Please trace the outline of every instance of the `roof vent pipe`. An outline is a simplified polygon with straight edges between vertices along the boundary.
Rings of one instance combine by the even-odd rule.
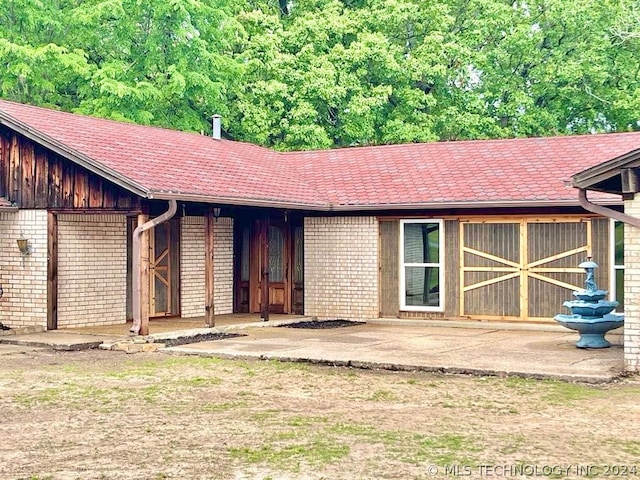
[[[212,133],[213,139],[217,140],[221,140],[221,116],[217,114],[216,114],[212,116]]]

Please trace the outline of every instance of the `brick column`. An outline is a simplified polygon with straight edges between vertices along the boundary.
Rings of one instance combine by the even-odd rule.
[[[624,337],[624,358],[626,370],[632,372],[640,372],[640,228],[625,223],[624,229],[625,263],[624,285],[625,303],[624,308],[625,314]],[[625,201],[625,213],[640,219],[640,194],[636,194],[635,200]]]

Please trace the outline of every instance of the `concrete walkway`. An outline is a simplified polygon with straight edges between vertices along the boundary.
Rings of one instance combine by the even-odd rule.
[[[609,381],[623,374],[624,368],[621,335],[612,333],[607,337],[613,346],[607,349],[588,350],[575,348],[577,333],[552,325],[542,327],[483,323],[469,324],[410,322],[379,322],[332,329],[302,329],[277,327],[275,322],[264,323],[233,326],[214,329],[183,330],[179,333],[156,334],[148,340],[158,344],[164,337],[191,336],[228,331],[242,334],[240,336],[173,347],[160,350],[167,353],[240,358],[275,359],[286,361],[299,361],[365,368],[382,368],[396,370],[415,370],[486,375],[514,375],[535,378],[547,378],[596,383]],[[72,329],[0,337],[0,354],[9,344],[26,347],[74,350],[107,346],[132,340],[124,336],[73,333]],[[144,342],[142,338],[136,337],[137,342]]]
[[[10,346],[42,348],[64,351],[73,351],[84,350],[98,347],[105,342],[114,341],[125,337],[121,336],[96,334],[86,334],[76,333],[71,330],[53,330],[51,331],[0,336],[0,354],[4,351],[9,351]]]

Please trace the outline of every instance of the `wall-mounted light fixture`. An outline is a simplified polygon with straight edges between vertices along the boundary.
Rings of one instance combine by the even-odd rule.
[[[2,285],[0,285],[0,300],[3,296],[4,292]]]
[[[220,217],[221,213],[221,207],[215,207],[211,210],[213,210],[213,214],[216,222],[218,221],[216,220]]]
[[[26,256],[27,256],[31,255],[32,251],[32,246],[28,239],[25,238],[23,234],[22,233],[19,239],[17,239],[17,244],[20,252],[22,256],[23,266],[24,266]]]

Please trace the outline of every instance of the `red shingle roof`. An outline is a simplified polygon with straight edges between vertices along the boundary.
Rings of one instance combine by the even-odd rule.
[[[224,140],[218,141],[206,136],[64,113],[0,100],[0,122],[27,129],[34,138],[56,145],[70,155],[84,159],[104,174],[121,180],[144,195],[155,198],[166,198],[173,195],[213,202],[283,205],[293,208],[350,209],[373,207],[463,206],[554,205],[577,204],[577,190],[569,186],[571,175],[640,147],[640,133],[610,134],[520,139],[449,142],[349,148],[321,151],[280,153],[249,144]]]

